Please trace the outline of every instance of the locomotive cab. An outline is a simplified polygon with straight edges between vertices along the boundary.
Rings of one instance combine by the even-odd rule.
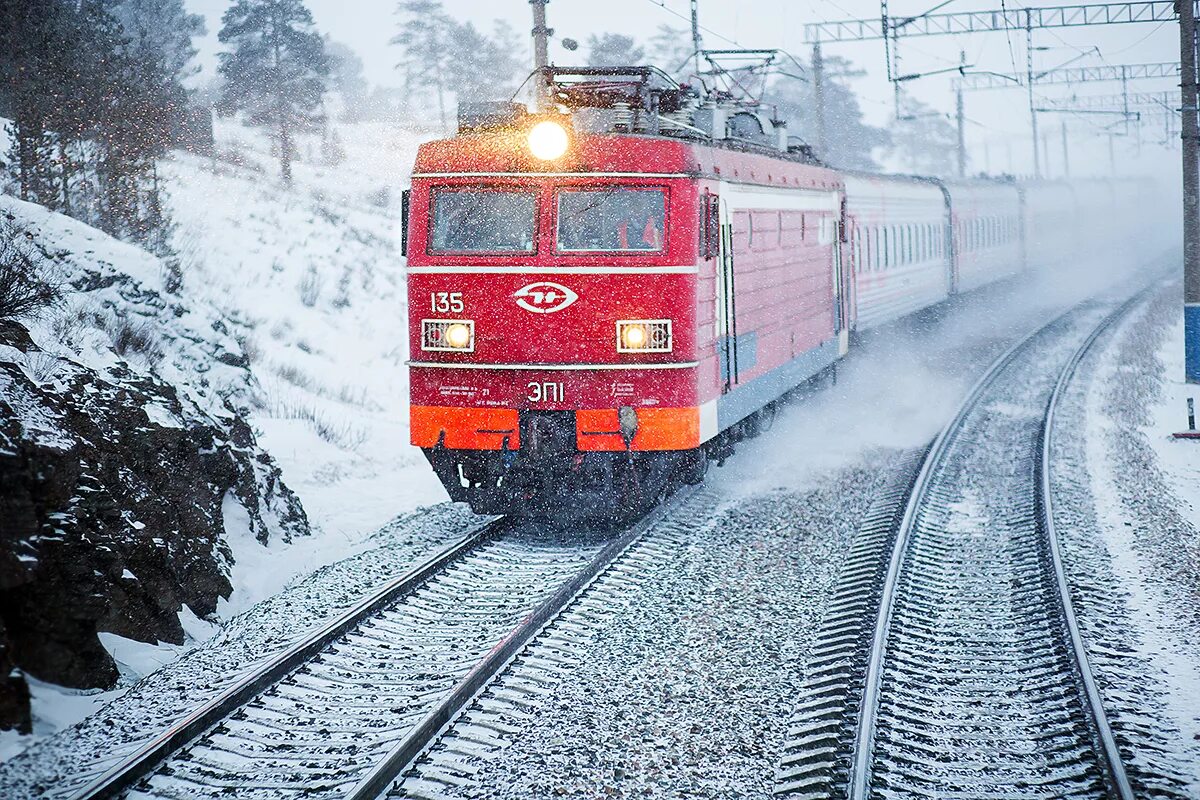
[[[677,142],[673,155],[649,138],[572,134],[569,159],[540,164],[521,137],[499,130],[423,145],[409,196],[407,234],[412,442],[421,447],[453,500],[469,502],[478,513],[557,513],[567,507],[586,516],[615,516],[617,510],[651,503],[678,478],[695,479],[700,441],[696,386],[697,194],[686,149]],[[614,152],[627,157],[613,165]]]

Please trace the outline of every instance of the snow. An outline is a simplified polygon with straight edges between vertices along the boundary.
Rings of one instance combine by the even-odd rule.
[[[262,390],[250,417],[263,446],[279,461],[286,482],[300,497],[319,535],[329,541],[287,563],[316,566],[318,557],[352,553],[364,537],[399,514],[446,497],[419,450],[408,444],[406,292],[399,246],[399,196],[422,135],[397,133],[378,123],[341,125],[339,133],[349,158],[334,168],[311,164],[320,148],[314,138],[302,140],[293,190],[282,189],[267,139],[233,121],[217,120],[217,157],[211,160],[178,153],[161,170],[168,182],[170,209],[180,229],[175,243],[183,257],[184,293],[221,308],[250,357],[251,369]]]
[[[104,693],[83,693],[35,683],[35,707],[43,711],[35,723],[39,741],[14,760],[8,760],[29,743],[8,732],[0,734],[0,783],[5,799],[44,797],[47,785],[66,795],[72,782],[109,764],[108,760],[125,755],[207,700],[265,659],[286,649],[304,634],[319,627],[375,591],[382,583],[402,574],[461,536],[482,521],[459,506],[444,504],[397,519],[373,535],[361,554],[329,564],[221,624],[221,630],[186,613],[181,618],[190,641],[176,652],[192,647],[188,657],[173,660],[126,689]],[[173,646],[155,647],[112,637],[105,644],[116,649],[123,675],[149,669]],[[253,565],[241,564],[240,582],[266,590],[281,577],[266,575],[276,569],[275,561],[265,557]],[[234,547],[246,551],[253,542],[234,539]],[[240,511],[227,503],[224,512],[235,520]],[[68,732],[60,729],[79,720],[78,726]]]
[[[1175,497],[1179,502],[1178,509],[1196,530],[1200,530],[1200,439],[1176,439],[1171,434],[1187,430],[1187,399],[1191,398],[1198,415],[1200,415],[1200,386],[1185,383],[1184,378],[1183,320],[1181,313],[1165,338],[1157,354],[1164,368],[1161,377],[1161,397],[1152,405],[1148,425],[1148,437],[1160,466]]]
[[[295,189],[283,190],[265,137],[234,122],[217,120],[217,156],[211,159],[177,153],[162,167],[184,275],[175,330],[218,340],[229,353],[248,358],[249,374],[205,360],[205,379],[198,385],[197,357],[183,345],[169,348],[160,370],[173,382],[191,386],[188,397],[211,409],[210,397],[232,393],[243,400],[261,444],[274,457],[314,523],[314,536],[264,547],[250,532],[246,510],[230,495],[223,505],[234,593],[219,605],[215,624],[184,613],[185,645],[150,645],[103,633],[102,640],[121,666],[121,687],[111,692],[74,692],[31,680],[39,738],[77,721],[116,699],[107,713],[135,727],[144,715],[149,685],[185,686],[197,675],[195,663],[220,663],[226,675],[293,637],[317,618],[285,619],[277,600],[293,593],[299,606],[312,596],[298,587],[315,587],[327,613],[349,598],[321,566],[367,564],[361,571],[373,577],[402,566],[447,534],[430,524],[401,548],[371,535],[397,516],[446,497],[420,451],[408,445],[406,296],[398,227],[399,197],[421,135],[397,133],[377,124],[341,125],[348,160],[334,168],[314,164],[315,141],[302,139]],[[975,293],[925,330],[876,332],[838,368],[838,381],[782,411],[771,436],[746,444],[726,469],[709,474],[732,508],[741,496],[760,497],[778,487],[802,497],[816,477],[880,462],[875,454],[918,446],[928,441],[953,411],[976,366],[1049,312],[1094,290],[1100,281],[1090,265],[1087,282],[1065,273]],[[142,251],[34,206],[0,197],[0,210],[12,209],[69,258],[101,262],[155,291],[162,291],[162,264]],[[1196,522],[1200,501],[1200,444],[1169,441],[1165,432],[1180,428],[1183,386],[1169,383],[1153,424],[1155,450]],[[71,356],[99,369],[115,365],[111,343],[103,331],[75,331]],[[48,322],[34,328],[35,339],[48,350],[67,352]],[[151,683],[133,683],[204,642],[196,656],[159,672]],[[0,736],[0,762],[27,744],[5,733]],[[180,425],[169,408],[145,408],[156,425]],[[269,613],[274,640],[246,631]],[[1180,696],[1200,696],[1200,686],[1179,686]],[[92,744],[100,740],[94,720],[88,722]],[[39,366],[13,358],[32,376]],[[179,695],[180,708],[196,698]],[[72,749],[60,736],[53,746]]]
[[[208,160],[177,152],[161,167],[185,280],[177,297],[164,293],[164,263],[144,251],[42,207],[0,195],[0,212],[13,216],[50,253],[61,278],[70,284],[84,274],[117,279],[110,288],[68,293],[62,310],[32,323],[30,333],[41,349],[100,371],[127,368],[136,373],[156,372],[181,390],[181,399],[214,416],[226,416],[225,398],[248,413],[262,447],[276,457],[286,483],[299,496],[313,524],[313,536],[286,544],[276,540],[265,547],[250,534],[244,509],[228,497],[224,507],[227,537],[236,561],[231,567],[232,597],[219,603],[217,621],[226,621],[314,570],[372,546],[367,537],[398,515],[446,497],[420,451],[408,445],[406,297],[398,227],[399,196],[421,136],[391,133],[383,124],[359,124],[342,131],[349,160],[333,169],[298,162],[294,190],[281,189],[267,139],[233,121],[217,122],[218,157]],[[181,618],[191,640],[184,646],[131,644],[109,635],[102,641],[122,666],[118,691],[82,695],[43,684],[34,692],[35,739],[76,721],[127,689],[137,679],[212,635],[218,628],[186,617]],[[162,359],[113,352],[114,332],[124,323],[147,326],[162,351]],[[56,380],[37,359],[55,359],[5,348],[1,355],[40,383]],[[47,445],[54,445],[55,421],[31,411],[22,415],[25,425]],[[152,403],[143,408],[151,422],[168,428],[184,425],[175,411]],[[31,741],[2,737],[0,758],[8,758]],[[300,140],[301,157],[313,159],[316,140]]]
[[[1189,574],[1179,572],[1177,565],[1163,559],[1163,548],[1171,550],[1173,558],[1186,558],[1175,537],[1192,538],[1200,526],[1200,442],[1173,440],[1169,434],[1183,427],[1183,399],[1189,390],[1182,380],[1182,314],[1156,344],[1160,374],[1145,374],[1146,364],[1129,363],[1127,354],[1116,343],[1105,350],[1099,361],[1085,401],[1085,451],[1098,525],[1117,581],[1112,590],[1124,596],[1132,617],[1133,634],[1124,641],[1125,647],[1153,666],[1152,677],[1166,687],[1162,705],[1166,723],[1179,734],[1166,753],[1191,770],[1191,794],[1200,791],[1200,761],[1195,760],[1200,741],[1200,718],[1195,701],[1200,695],[1200,651],[1194,642],[1196,576],[1193,564]],[[1146,323],[1164,312],[1160,302],[1127,317],[1113,337],[1117,343],[1134,336],[1148,337],[1153,348],[1156,325]],[[1144,419],[1128,417],[1129,408],[1122,404],[1122,389],[1137,396],[1148,410]],[[1190,521],[1194,531],[1163,530],[1164,515],[1181,515]],[[1171,492],[1165,495],[1152,479],[1159,472]]]
[[[229,578],[234,590],[230,598],[219,601],[217,614],[220,619],[229,620],[284,589],[296,577],[310,574],[321,567],[362,551],[373,545],[368,538],[355,540],[343,535],[324,534],[295,540],[287,546],[266,548],[251,533],[246,510],[233,494],[229,492],[224,499],[222,507],[227,541],[235,557]]]
[[[836,383],[804,388],[794,402],[782,408],[769,433],[739,446],[737,455],[719,470],[710,470],[708,478],[738,482],[748,494],[773,487],[790,487],[798,475],[816,476],[855,465],[866,454],[881,450],[904,450],[928,444],[947,421],[983,367],[1009,345],[1073,303],[1128,277],[1128,263],[1115,259],[1108,269],[1089,266],[1086,282],[1072,269],[1033,276],[977,291],[910,318],[864,335],[837,367]],[[996,412],[1005,413],[1013,410],[997,405]]]

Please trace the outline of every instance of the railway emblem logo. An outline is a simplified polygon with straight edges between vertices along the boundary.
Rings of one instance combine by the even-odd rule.
[[[579,298],[578,294],[569,288],[554,282],[541,281],[526,285],[514,293],[518,306],[530,312],[542,314],[558,312],[573,304]]]

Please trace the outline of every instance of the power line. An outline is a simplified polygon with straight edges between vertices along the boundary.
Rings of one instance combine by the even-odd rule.
[[[1015,59],[1015,52],[1011,36],[1011,27],[1008,23],[1008,12],[1005,4],[1005,0],[1001,0],[1001,8],[1004,20],[1004,31],[1006,35],[1011,64],[1013,69],[1013,73],[1017,74],[1017,67]]]
[[[648,2],[661,8],[672,15],[689,23],[689,27],[692,21],[690,15],[685,15],[667,6],[664,0],[647,0]],[[702,25],[698,25],[700,30],[739,48],[745,49],[741,43],[722,34],[708,28]]]

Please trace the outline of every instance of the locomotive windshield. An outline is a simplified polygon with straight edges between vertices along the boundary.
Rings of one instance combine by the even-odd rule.
[[[534,252],[536,194],[529,192],[490,190],[435,190],[433,196],[433,223],[431,251],[443,252]]]
[[[607,189],[603,190],[562,190],[558,195],[558,250],[563,251],[660,251],[663,247],[665,196],[662,190]]]

